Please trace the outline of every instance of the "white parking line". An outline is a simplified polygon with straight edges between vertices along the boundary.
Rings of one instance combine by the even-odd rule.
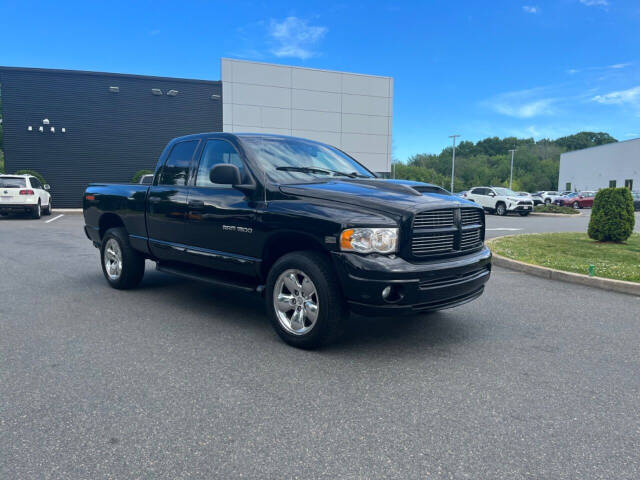
[[[61,214],[57,216],[46,221],[45,222],[45,223],[49,223],[60,218],[64,216],[64,214]]]
[[[523,230],[522,228],[487,228],[486,231],[518,231]]]

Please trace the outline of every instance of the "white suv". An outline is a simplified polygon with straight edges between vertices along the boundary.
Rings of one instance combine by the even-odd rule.
[[[51,196],[49,192],[49,185],[42,185],[38,179],[30,175],[0,175],[0,215],[5,216],[11,213],[30,213],[32,217],[38,219],[42,214],[47,215],[51,214],[52,205]]]
[[[523,216],[528,215],[533,209],[533,201],[521,196],[509,189],[501,187],[474,187],[467,192],[464,197],[480,205],[486,210],[494,212],[498,215],[505,215],[510,212],[516,212]]]

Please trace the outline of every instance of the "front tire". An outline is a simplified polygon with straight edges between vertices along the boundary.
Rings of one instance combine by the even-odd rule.
[[[330,343],[341,335],[347,312],[344,299],[338,285],[338,280],[332,266],[326,257],[318,252],[307,251],[289,253],[277,260],[270,270],[267,278],[265,295],[267,312],[273,327],[282,340],[292,346],[305,349],[313,349]]]
[[[503,203],[498,203],[496,206],[496,207],[495,211],[498,216],[503,216],[507,214],[506,205]]]
[[[48,216],[51,215],[52,211],[52,201],[50,197],[47,207],[44,209],[43,214]]]
[[[579,209],[580,207],[579,203],[578,202],[574,202],[572,205],[573,208],[575,209]]]
[[[132,248],[129,242],[127,233],[123,227],[108,229],[102,240],[101,251],[101,262],[104,275],[110,286],[116,289],[129,289],[134,288],[139,285],[144,275],[145,265],[145,260],[143,256]]]
[[[523,217],[528,216],[530,212],[528,211],[521,211],[523,212],[519,212],[519,215]]]
[[[549,199],[545,199],[544,202],[545,205],[547,206],[551,204],[551,200]]]

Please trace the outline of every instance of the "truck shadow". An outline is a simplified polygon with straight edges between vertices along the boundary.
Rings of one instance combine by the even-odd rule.
[[[318,351],[323,354],[333,355],[339,352],[353,352],[354,348],[367,351],[381,349],[398,353],[416,350],[429,351],[433,354],[442,351],[443,347],[471,342],[475,338],[481,335],[470,311],[452,309],[448,311],[417,315],[392,317],[367,317],[355,315],[350,316],[345,327],[345,334],[337,342]],[[216,323],[227,329],[237,330],[237,334],[244,336],[248,334],[261,338],[255,340],[280,343],[280,340],[273,331],[265,310],[262,296],[240,292],[230,289],[217,289],[199,282],[186,280],[157,272],[148,272],[140,289],[161,297],[155,305],[161,309],[161,302],[182,308],[202,319],[208,327]]]

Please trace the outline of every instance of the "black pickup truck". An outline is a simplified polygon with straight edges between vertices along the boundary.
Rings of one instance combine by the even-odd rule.
[[[480,206],[426,183],[380,179],[348,155],[334,147],[305,139],[274,135],[209,133],[186,136],[170,141],[158,160],[152,184],[91,184],[84,193],[83,206],[86,235],[100,251],[103,272],[111,287],[122,289],[137,287],[143,277],[146,259],[156,262],[157,270],[264,295],[267,311],[273,326],[284,341],[297,347],[313,348],[333,340],[339,333],[349,311],[366,315],[388,315],[440,310],[465,303],[481,295],[491,272],[491,253],[484,243],[485,228],[484,213]]]

